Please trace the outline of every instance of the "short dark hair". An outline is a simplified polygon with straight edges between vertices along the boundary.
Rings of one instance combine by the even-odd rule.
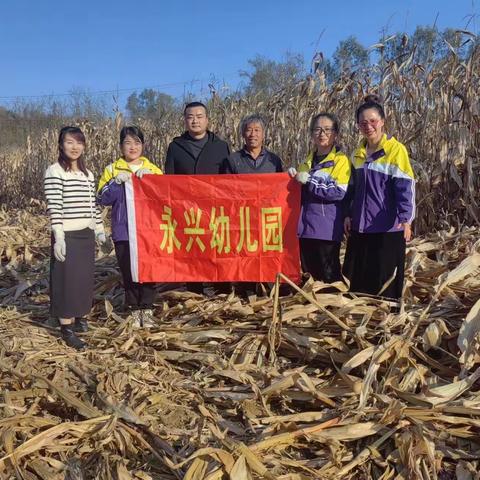
[[[127,136],[131,136],[139,140],[142,144],[146,143],[144,141],[144,135],[142,131],[138,126],[132,126],[126,126],[121,129],[120,134],[120,144],[122,144]]]
[[[382,99],[379,95],[373,94],[368,94],[364,99],[363,103],[357,108],[356,113],[356,120],[358,124],[359,118],[362,112],[368,109],[375,109],[383,120],[385,120],[385,113]]]
[[[59,151],[58,162],[65,171],[69,171],[71,169],[70,160],[65,153],[63,149],[63,145],[65,138],[67,134],[73,137],[77,141],[81,143],[85,146],[86,144],[86,139],[84,134],[80,128],[71,126],[66,126],[60,129],[59,135],[58,142]],[[88,177],[88,172],[82,155],[77,161],[77,165],[80,171],[82,171]]]
[[[195,102],[191,102],[185,105],[183,114],[186,115],[186,113],[187,109],[197,107],[203,107],[208,118],[208,110],[206,106],[206,105],[201,102],[197,101],[193,101]]]
[[[335,133],[339,133],[339,122],[336,116],[330,113],[326,112],[322,112],[317,114],[311,119],[310,124],[310,134],[313,134],[316,122],[321,118],[326,118],[330,120],[332,122]]]

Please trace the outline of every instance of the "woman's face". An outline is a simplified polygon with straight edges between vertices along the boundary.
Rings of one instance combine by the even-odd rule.
[[[143,145],[141,141],[136,137],[130,136],[132,135],[127,135],[121,145],[121,151],[124,159],[128,162],[134,161],[139,159],[142,155],[143,149]]]
[[[62,145],[62,149],[67,158],[72,161],[75,161],[79,159],[83,153],[85,149],[85,144],[77,139],[72,135],[67,133],[64,138]]]
[[[312,133],[312,139],[316,147],[325,150],[328,148],[332,148],[335,143],[337,136],[332,120],[327,117],[319,117],[315,123]]]
[[[384,131],[384,119],[382,119],[377,109],[373,108],[369,108],[361,112],[358,120],[358,124],[360,131],[367,141],[374,143],[378,143],[381,139],[383,135]]]

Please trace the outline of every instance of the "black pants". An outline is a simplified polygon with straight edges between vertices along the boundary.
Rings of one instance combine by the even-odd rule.
[[[347,245],[343,270],[344,274],[350,281],[350,291],[355,292],[372,294],[394,299],[401,298],[403,289],[406,243],[404,237],[404,231],[398,232],[376,233],[367,233],[351,232]],[[396,269],[395,277],[386,289],[381,292],[383,287],[393,275]]]
[[[339,257],[340,253],[340,242],[308,238],[300,238],[300,247],[302,270],[311,274],[314,279],[330,283],[343,280],[341,270]]]
[[[123,284],[125,291],[125,304],[127,308],[134,309],[147,309],[152,308],[155,294],[155,283],[141,283],[133,282],[131,272],[129,245],[129,241],[117,241],[115,244],[115,250],[117,259],[122,276]]]

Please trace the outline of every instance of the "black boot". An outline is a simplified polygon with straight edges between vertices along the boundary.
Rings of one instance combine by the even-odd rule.
[[[53,328],[57,328],[61,325],[60,324],[58,317],[54,317],[50,316],[44,323],[45,326],[48,327]]]
[[[86,347],[86,343],[76,336],[73,327],[73,323],[68,325],[61,325],[61,335],[66,344],[71,347],[77,350],[81,350]]]
[[[83,333],[88,332],[89,328],[87,319],[82,317],[77,317],[76,319],[75,317],[74,331],[78,333]]]

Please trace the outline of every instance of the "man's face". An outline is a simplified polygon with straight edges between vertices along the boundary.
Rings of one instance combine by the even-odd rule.
[[[264,140],[264,129],[260,123],[252,122],[247,125],[243,133],[243,136],[246,147],[249,149],[262,147]]]
[[[208,119],[205,108],[199,106],[197,107],[191,107],[186,110],[184,117],[186,130],[193,136],[201,136],[206,133],[208,125]]]

